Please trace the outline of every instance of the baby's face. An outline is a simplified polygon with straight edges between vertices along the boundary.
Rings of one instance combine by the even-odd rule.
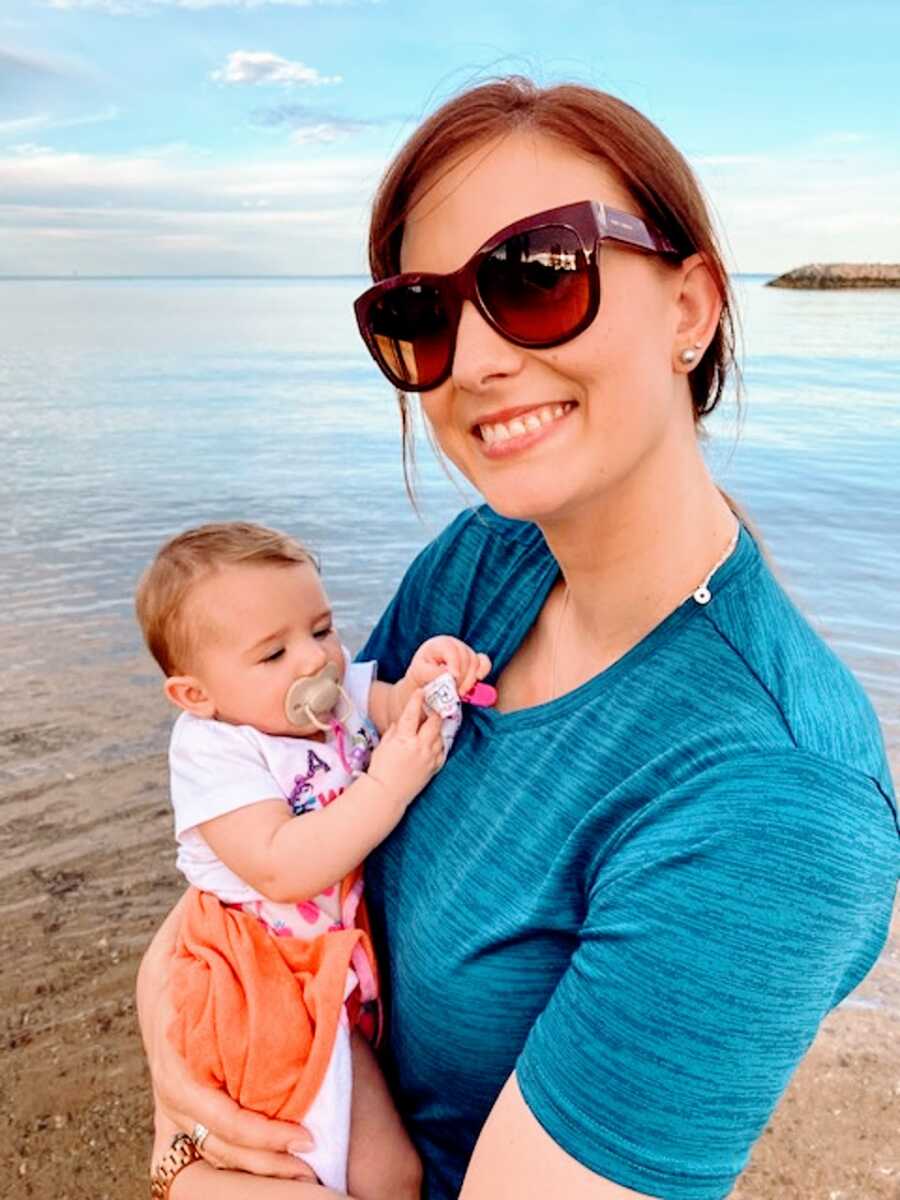
[[[246,724],[268,734],[298,736],[314,735],[316,730],[297,727],[288,721],[284,709],[286,695],[291,684],[299,678],[316,674],[329,662],[334,663],[342,680],[344,672],[343,652],[332,621],[330,606],[317,570],[309,563],[289,564],[242,564],[225,567],[199,582],[189,596],[188,618],[197,630],[197,647],[191,669],[215,704],[215,718],[233,724]]]

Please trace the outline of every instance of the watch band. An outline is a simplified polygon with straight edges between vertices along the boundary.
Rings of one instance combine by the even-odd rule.
[[[201,1159],[201,1155],[189,1134],[179,1131],[173,1137],[169,1150],[155,1166],[151,1173],[150,1182],[150,1200],[167,1200],[172,1182],[178,1173],[185,1167]]]

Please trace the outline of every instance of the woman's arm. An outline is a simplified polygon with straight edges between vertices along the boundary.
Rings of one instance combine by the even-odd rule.
[[[375,750],[367,774],[361,776],[327,807],[293,818],[283,800],[260,801],[201,824],[198,829],[217,857],[245,882],[272,901],[282,903],[300,902],[312,898],[356,868],[399,822],[408,806],[441,764],[440,717],[432,713],[423,719],[421,692],[413,691],[399,719]]]
[[[885,937],[896,880],[897,844],[892,812],[873,780],[799,750],[781,748],[728,759],[643,807],[588,881],[588,904],[573,957],[531,1029],[509,1078],[484,1126],[470,1164],[461,1200],[565,1196],[585,1200],[632,1196],[717,1197],[729,1192],[824,1015],[856,984],[874,960]]]
[[[561,1148],[542,1127],[526,1106],[514,1072],[502,1090],[483,1128],[470,1161],[459,1200],[555,1200],[562,1195],[568,1200],[649,1200],[646,1195],[621,1186],[592,1172]]]

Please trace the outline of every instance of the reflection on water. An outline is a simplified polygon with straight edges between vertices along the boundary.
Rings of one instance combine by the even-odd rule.
[[[102,654],[105,631],[117,630],[106,649],[133,650],[137,643],[129,622],[133,581],[160,540],[179,528],[208,519],[250,518],[288,527],[319,552],[347,641],[357,643],[386,600],[412,554],[470,497],[445,477],[420,437],[423,521],[411,511],[403,491],[395,404],[355,333],[350,302],[364,281],[142,281],[0,282],[5,345],[0,365],[0,432],[6,460],[0,477],[2,621],[20,631],[31,627],[27,655],[40,664],[43,628],[71,630],[73,654],[85,638]],[[708,454],[719,481],[744,503],[762,529],[791,594],[864,682],[879,711],[891,747],[900,748],[900,408],[900,296],[896,293],[803,293],[763,288],[759,279],[744,279],[738,287],[744,319],[746,403],[739,441],[734,406],[728,401],[711,421]]]

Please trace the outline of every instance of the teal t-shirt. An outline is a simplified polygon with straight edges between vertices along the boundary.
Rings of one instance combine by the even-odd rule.
[[[473,1146],[503,1084],[514,1069],[528,1108],[555,1141],[586,1167],[627,1187],[670,1200],[714,1200],[727,1195],[820,1021],[869,971],[886,938],[900,859],[896,806],[877,721],[858,684],[787,599],[745,530],[735,551],[710,581],[710,602],[686,601],[614,665],[569,694],[540,706],[507,714],[470,707],[447,763],[367,864],[368,894],[388,992],[387,1065],[390,1081],[425,1163],[428,1200],[450,1200],[459,1190]],[[535,619],[559,571],[538,529],[482,509],[465,512],[416,559],[360,657],[378,659],[381,678],[397,680],[420,642],[437,633],[454,634],[491,656],[498,677]]]

